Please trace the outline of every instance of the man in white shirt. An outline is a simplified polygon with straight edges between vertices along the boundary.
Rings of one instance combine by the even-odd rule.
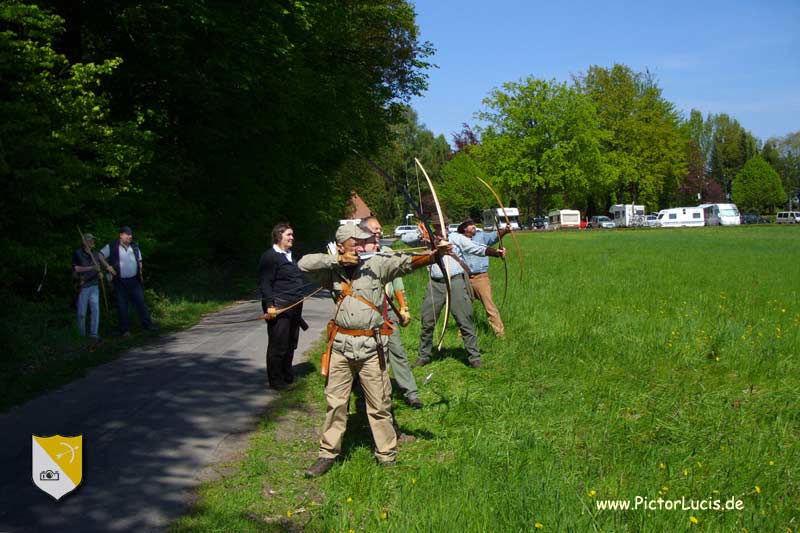
[[[142,257],[138,245],[133,242],[132,229],[126,225],[119,229],[119,239],[103,247],[101,252],[116,273],[113,279],[113,284],[116,296],[119,327],[121,336],[130,336],[130,329],[128,317],[128,305],[130,301],[138,315],[143,328],[152,331],[158,330],[158,325],[152,321],[149,310],[145,302],[142,284]]]

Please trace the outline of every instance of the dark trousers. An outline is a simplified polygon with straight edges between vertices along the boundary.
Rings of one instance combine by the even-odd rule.
[[[128,315],[128,304],[132,304],[138,315],[142,326],[146,328],[152,327],[152,322],[149,311],[145,303],[143,289],[138,277],[126,278],[114,277],[114,286],[116,295],[118,319],[120,332],[124,333],[129,331],[130,327]]]
[[[268,332],[268,345],[266,353],[266,362],[268,378],[270,385],[285,383],[292,383],[294,379],[292,368],[294,352],[298,344],[302,310],[302,304],[297,306],[282,313],[272,320],[266,321]],[[278,309],[284,306],[279,302],[275,302]],[[266,307],[262,302],[262,307],[266,312]]]

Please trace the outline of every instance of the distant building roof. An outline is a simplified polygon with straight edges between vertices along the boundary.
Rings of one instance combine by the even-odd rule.
[[[373,215],[371,210],[363,200],[357,193],[353,192],[349,200],[345,209],[345,217],[351,219],[362,219]]]

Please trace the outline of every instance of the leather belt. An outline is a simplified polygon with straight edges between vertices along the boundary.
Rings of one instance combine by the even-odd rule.
[[[374,336],[373,330],[352,330],[343,328],[338,326],[333,323],[332,328],[336,333],[340,333],[351,336]],[[393,327],[387,323],[384,323],[379,329],[379,333],[382,335],[391,335],[393,332]]]

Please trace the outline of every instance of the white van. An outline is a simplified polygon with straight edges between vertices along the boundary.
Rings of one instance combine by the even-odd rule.
[[[784,212],[778,212],[776,216],[776,224],[793,224],[800,223],[800,212],[794,211],[786,211]]]
[[[713,203],[715,204],[702,204],[697,207],[703,208],[706,225],[712,226],[713,225],[727,226],[734,225],[740,225],[741,221],[739,210],[735,204]]]
[[[570,227],[579,228],[581,221],[580,211],[574,210],[563,209],[561,210],[556,210],[548,212],[548,226],[555,230]]]
[[[616,227],[644,226],[645,218],[644,220],[645,209],[644,205],[626,204],[613,204],[609,210],[610,215],[614,222]]]
[[[497,208],[491,209],[487,209],[482,212],[483,226],[486,231],[494,231],[498,229],[502,229],[506,227],[506,219],[505,217],[507,214],[512,230],[516,231],[519,230],[519,212],[518,208],[506,207],[503,209]]]
[[[678,208],[672,208],[659,211],[658,217],[656,223],[656,227],[687,227],[704,226],[705,224],[703,208],[697,207],[680,207]]]

